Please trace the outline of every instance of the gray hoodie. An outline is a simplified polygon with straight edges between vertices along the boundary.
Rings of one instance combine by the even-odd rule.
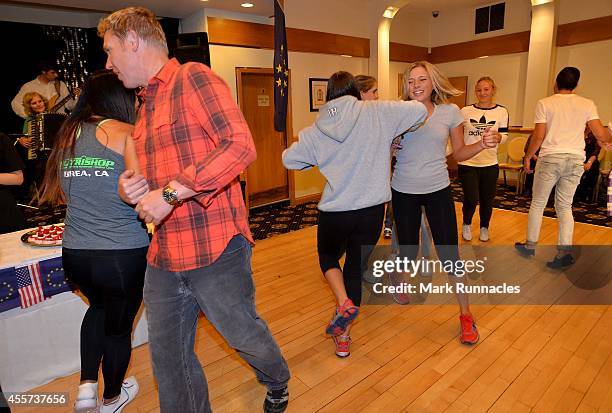
[[[414,101],[361,101],[352,96],[343,96],[327,103],[321,108],[315,124],[299,132],[299,140],[284,151],[282,157],[285,168],[301,170],[317,166],[327,180],[318,208],[323,211],[344,211],[360,209],[384,203],[391,199],[390,182],[390,147],[393,139],[410,129],[419,125],[426,119],[427,109],[421,103]]]

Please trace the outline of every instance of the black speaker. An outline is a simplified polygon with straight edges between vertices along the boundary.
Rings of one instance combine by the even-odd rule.
[[[207,32],[198,32],[196,33],[184,33],[166,37],[168,46],[170,57],[176,57],[181,64],[187,62],[200,62],[210,67],[210,58]]]

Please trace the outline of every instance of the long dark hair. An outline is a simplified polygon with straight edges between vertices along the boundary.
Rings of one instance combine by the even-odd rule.
[[[135,103],[135,90],[126,89],[118,78],[112,71],[103,70],[94,73],[87,79],[74,109],[58,131],[54,147],[47,162],[45,177],[43,183],[43,193],[40,203],[48,202],[52,204],[63,203],[65,199],[60,183],[61,165],[68,156],[74,157],[77,131],[82,123],[93,123],[105,119],[114,119],[125,123],[134,124],[136,116]]]

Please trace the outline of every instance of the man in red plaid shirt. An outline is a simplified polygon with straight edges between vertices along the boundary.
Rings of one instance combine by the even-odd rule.
[[[198,315],[200,310],[244,360],[251,365],[259,381],[268,388],[264,412],[283,412],[288,402],[287,384],[289,377],[288,367],[265,322],[259,318],[254,305],[254,290],[251,267],[251,236],[238,176],[256,157],[253,141],[245,119],[236,105],[225,82],[205,65],[191,62],[182,65],[175,59],[169,59],[164,33],[152,12],[146,8],[132,7],[114,12],[99,23],[98,32],[104,40],[104,49],[108,56],[106,67],[113,70],[128,89],[142,87],[140,108],[134,134],[136,150],[143,175],[126,170],[119,181],[121,199],[134,205],[144,222],[155,224],[156,230],[149,250],[144,292],[154,373],[159,386],[161,412],[210,412],[206,379],[194,351],[194,344]]]

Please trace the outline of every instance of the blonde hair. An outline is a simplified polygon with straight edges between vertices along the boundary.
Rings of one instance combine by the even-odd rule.
[[[167,47],[166,38],[162,28],[155,15],[151,10],[143,7],[130,7],[118,10],[100,20],[97,29],[99,37],[103,38],[106,32],[110,31],[123,42],[126,38],[129,31],[132,30],[142,39],[148,43],[158,47],[167,52]]]
[[[45,99],[42,95],[37,92],[29,92],[24,95],[22,102],[25,114],[28,116],[30,116],[34,115],[30,106],[31,101],[37,96],[41,98],[41,99],[44,103],[45,107],[45,111],[47,108],[47,99]]]
[[[450,82],[446,76],[442,74],[440,70],[434,65],[426,61],[417,61],[409,65],[404,72],[402,99],[405,100],[410,100],[408,83],[410,72],[417,67],[421,67],[426,70],[432,82],[433,86],[431,97],[431,101],[437,104],[443,104],[448,103],[452,97],[460,95],[464,92],[455,88]]]
[[[481,81],[485,81],[489,82],[493,90],[494,95],[497,91],[497,87],[494,81],[491,77],[487,76],[482,76],[484,77],[480,77],[475,84],[475,89]]]
[[[371,89],[376,86],[377,82],[376,78],[368,75],[358,75],[354,77],[354,79],[357,87],[360,93],[361,92],[365,93],[367,92]]]

